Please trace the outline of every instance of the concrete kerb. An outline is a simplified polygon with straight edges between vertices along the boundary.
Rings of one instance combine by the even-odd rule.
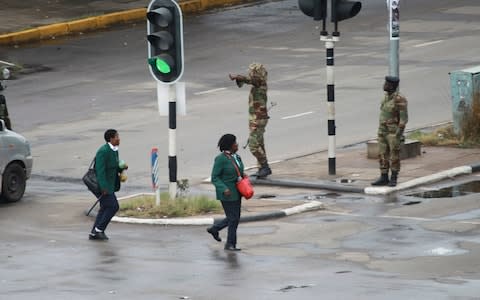
[[[282,179],[283,180],[276,179],[274,180],[270,179],[252,180],[254,184],[275,186],[320,189],[325,189],[335,191],[343,192],[362,193],[370,195],[386,195],[391,193],[409,189],[419,186],[432,183],[462,175],[466,175],[480,171],[480,163],[472,165],[456,167],[448,170],[443,171],[433,174],[421,177],[399,184],[395,187],[359,187],[344,185],[332,182],[320,181],[316,182]]]
[[[421,177],[399,184],[395,187],[366,187],[364,193],[372,195],[384,195],[399,191],[413,188],[418,186],[432,183],[462,175],[467,175],[473,172],[473,166],[461,166],[433,174]]]
[[[52,24],[12,33],[0,34],[0,45],[6,46],[11,45],[16,45],[31,42],[37,42],[41,40],[52,39],[58,37],[86,32],[107,28],[113,25],[121,24],[125,24],[142,21],[146,21],[146,8],[137,8],[118,12],[110,13],[92,17],[71,21]],[[219,8],[248,3],[255,2],[259,0],[190,0],[186,1],[178,1],[184,15],[199,13],[210,9]]]
[[[217,219],[213,218],[203,217],[176,218],[149,219],[126,217],[122,217],[114,216],[112,219],[113,222],[136,224],[159,225],[182,225],[186,226],[201,225],[212,225]],[[281,210],[249,215],[241,217],[240,221],[241,223],[267,220],[284,217],[305,212],[324,209],[323,203],[318,201],[309,201],[302,204]],[[143,195],[154,195],[150,193],[141,193],[118,198],[119,202],[120,201]],[[94,209],[89,216],[95,217],[97,213]],[[251,201],[256,201],[252,199]]]

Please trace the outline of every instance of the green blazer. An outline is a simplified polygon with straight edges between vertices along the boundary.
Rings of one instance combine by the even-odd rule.
[[[120,185],[119,172],[121,171],[119,167],[119,160],[118,151],[113,151],[107,143],[98,149],[95,160],[95,170],[99,186],[102,191],[106,190],[108,194],[112,194],[120,189]]]
[[[241,199],[241,197],[236,187],[236,184],[238,176],[235,168],[232,162],[232,160],[235,164],[235,160],[232,156],[230,160],[222,151],[215,159],[211,175],[211,180],[215,187],[216,191],[216,196],[218,200],[223,201],[237,201]],[[240,156],[237,155],[239,173],[243,175],[244,166],[241,160]],[[231,195],[227,197],[222,193],[228,188],[231,192]]]

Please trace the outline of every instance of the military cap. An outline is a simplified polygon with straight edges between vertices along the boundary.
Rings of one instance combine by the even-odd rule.
[[[399,81],[400,81],[398,77],[394,76],[386,76],[385,79],[387,82],[395,83],[399,83]]]

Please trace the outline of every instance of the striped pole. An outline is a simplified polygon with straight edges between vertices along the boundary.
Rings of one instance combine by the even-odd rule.
[[[175,199],[177,191],[177,168],[176,145],[176,84],[170,84],[169,87],[169,155],[168,159],[169,171],[169,193],[170,199]]]
[[[339,41],[339,36],[334,34],[331,38],[325,35],[321,35],[321,40],[325,41],[326,49],[326,53],[327,97],[327,106],[328,128],[328,155],[329,175],[336,175],[336,158],[335,154],[336,142],[335,109],[335,88],[334,81],[335,83],[334,72],[334,43]]]
[[[152,148],[151,153],[151,165],[152,171],[151,169],[152,181],[152,187],[155,193],[156,197],[156,206],[160,206],[160,196],[159,179],[159,175],[158,177],[159,172],[158,153],[158,148]]]

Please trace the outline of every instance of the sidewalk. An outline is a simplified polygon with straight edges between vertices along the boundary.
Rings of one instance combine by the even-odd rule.
[[[54,1],[48,0],[3,0],[0,12],[0,46],[15,45],[43,40],[54,39],[61,36],[80,34],[87,32],[110,27],[115,25],[139,22],[146,24],[146,8],[151,1],[145,0],[80,0],[74,1],[58,0]],[[224,7],[251,2],[256,0],[177,0],[184,15],[194,14],[211,9]]]
[[[250,200],[242,200],[242,222],[267,220],[315,210],[322,210],[326,208],[320,201],[314,201],[294,199],[293,195],[301,193],[309,193],[313,190],[327,190],[343,192],[353,192],[369,194],[386,194],[458,176],[480,171],[480,148],[469,149],[449,147],[423,147],[421,156],[413,158],[402,160],[399,182],[396,188],[386,187],[371,187],[370,183],[379,176],[378,160],[374,159],[367,159],[367,152],[366,143],[341,149],[336,152],[336,175],[328,175],[328,161],[327,152],[320,152],[275,163],[271,165],[273,174],[266,179],[254,181],[255,185],[256,196]],[[187,218],[163,219],[142,219],[114,217],[113,221],[127,223],[173,225],[211,225],[216,219],[223,218],[223,215],[212,215]],[[275,199],[261,199],[259,195],[271,195],[276,195]],[[205,190],[213,191],[213,187],[209,183]]]
[[[371,187],[370,183],[380,176],[378,160],[374,159],[367,159],[367,147],[364,143],[359,145],[337,150],[336,155],[336,175],[329,175],[328,164],[328,156],[327,152],[316,153],[302,157],[291,159],[272,165],[273,174],[265,180],[253,181],[258,185],[284,186],[312,188],[321,188],[346,192],[357,192],[369,194],[386,194],[441,180],[448,178],[478,171],[480,160],[480,148],[469,149],[449,147],[422,147],[422,156],[401,160],[401,168],[397,187],[393,188],[387,187]]]

